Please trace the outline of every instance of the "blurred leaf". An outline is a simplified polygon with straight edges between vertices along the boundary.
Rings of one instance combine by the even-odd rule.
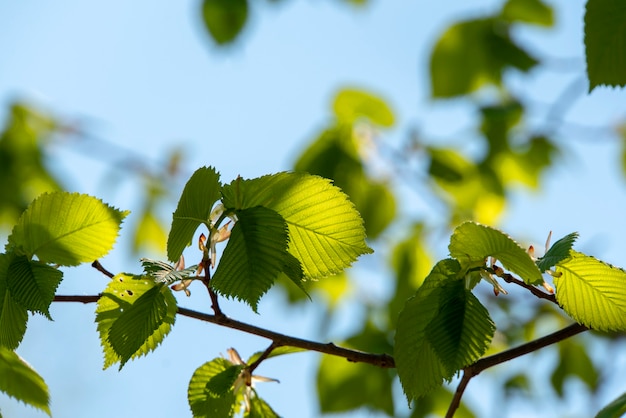
[[[618,418],[623,416],[626,412],[626,393],[624,393],[600,411],[598,413],[594,418]]]
[[[216,358],[198,368],[194,373],[189,384],[188,391],[188,401],[194,418],[232,417],[234,412],[236,399],[233,390],[229,390],[219,396],[207,388],[211,379],[234,365],[231,362],[222,358]]]
[[[373,251],[365,244],[365,233],[361,217],[347,197],[340,189],[332,185],[329,180],[308,174],[283,172],[250,180],[238,179],[223,187],[223,202],[226,207],[238,210],[259,206],[264,206],[275,211],[284,218],[289,229],[289,251],[301,262],[305,278],[314,279],[341,272],[361,255]]]
[[[19,356],[14,352],[4,347],[0,346],[0,391],[14,398],[40,410],[51,416],[51,412],[49,406],[49,398],[48,387],[42,378]]]
[[[391,127],[394,123],[394,117],[393,113],[387,104],[380,98],[366,91],[354,89],[342,89],[336,96],[333,105],[333,109],[337,117],[341,123],[352,124],[359,121],[360,118],[365,118],[374,124],[386,127]]]
[[[173,215],[173,220],[170,232],[168,238],[167,247],[168,259],[173,262],[177,262],[182,254],[185,247],[189,245],[197,228],[202,224],[206,225],[209,229],[209,216],[214,204],[220,197],[220,190],[219,173],[212,167],[203,167],[195,171],[184,187],[182,194],[178,202],[177,208]]]
[[[227,244],[221,257],[217,268],[211,280],[211,286],[222,295],[246,301],[256,313],[259,300],[273,285],[279,274],[283,270],[289,259],[288,247],[289,243],[289,236],[285,220],[273,210],[260,206],[236,211],[237,220]]]
[[[616,86],[623,87],[626,83],[626,32],[626,11],[622,0],[588,0],[586,4],[585,20],[585,39],[587,70],[590,92],[599,85]]]
[[[561,342],[558,346],[559,351],[558,364],[551,376],[551,381],[552,385],[559,397],[563,398],[564,394],[564,384],[567,379],[571,377],[577,377],[586,384],[589,389],[595,392],[598,387],[600,380],[599,374],[592,362],[585,347],[571,340]]]
[[[124,274],[118,274],[109,283],[98,303],[96,311],[96,320],[105,357],[104,368],[107,368],[116,362],[120,362],[120,369],[129,360],[146,354],[156,348],[169,332],[174,323],[177,309],[176,301],[170,289],[162,284],[158,284],[147,277]]]
[[[518,101],[512,100],[510,101],[490,106],[484,106],[480,108],[482,120],[480,129],[487,139],[489,144],[489,152],[487,159],[495,158],[500,154],[508,151],[510,146],[509,141],[509,133],[513,127],[519,123],[523,115],[524,108]]]
[[[5,347],[12,350],[18,347],[25,333],[28,319],[27,309],[13,299],[7,285],[9,268],[15,256],[7,254],[0,254],[0,347]]]
[[[203,0],[202,13],[205,26],[214,41],[219,45],[225,45],[233,42],[240,34],[244,27],[247,21],[249,8],[247,0]]]
[[[477,90],[486,84],[501,85],[503,71],[508,68],[514,68],[526,72],[536,65],[537,61],[512,41],[509,35],[509,25],[495,18],[485,18],[455,23],[445,32],[437,42],[432,52],[430,64],[430,71],[433,97],[445,98],[468,94]]]
[[[505,4],[502,11],[501,17],[511,22],[519,21],[543,26],[550,27],[554,25],[554,16],[552,8],[540,0],[508,0]]]
[[[279,415],[262,399],[257,396],[253,396],[250,400],[250,411],[244,414],[244,418],[279,418]]]
[[[167,239],[167,234],[161,223],[152,211],[144,211],[140,216],[139,220],[136,227],[136,231],[133,236],[132,250],[135,254],[145,247],[150,247],[159,252],[160,253],[166,249]]]
[[[503,386],[507,397],[516,394],[520,393],[525,394],[529,394],[531,386],[527,375],[521,373],[513,376],[507,379]]]
[[[556,287],[556,299],[568,315],[578,322],[599,331],[626,331],[626,272],[592,257],[571,250],[569,258],[556,265],[556,275],[554,275],[554,283]]]
[[[425,396],[414,401],[412,405],[412,412],[409,418],[432,418],[433,416],[442,417],[446,415],[453,395],[447,388],[442,386],[437,388]],[[455,413],[455,418],[475,418],[474,414],[462,401],[460,406]]]
[[[544,137],[532,137],[528,143],[519,149],[514,149],[509,152],[497,156],[492,163],[505,184],[516,181],[526,185],[532,188],[538,188],[541,174],[547,169],[551,167],[555,156],[559,150],[551,141]]]
[[[503,264],[504,268],[518,275],[528,284],[541,284],[543,280],[541,273],[534,262],[523,248],[507,235],[497,229],[471,222],[466,222],[456,228],[450,240],[449,249],[451,256],[457,258],[465,268],[472,265],[483,264],[488,257],[494,257]]]
[[[551,246],[544,256],[537,260],[536,264],[542,272],[546,271],[554,266],[570,257],[570,251],[572,248],[574,243],[578,237],[578,232],[573,232],[558,240]]]
[[[74,266],[84,262],[91,262],[108,253],[115,243],[122,221],[129,212],[118,210],[89,195],[64,192],[45,193],[37,198],[22,215],[8,239],[7,249],[25,253],[30,259],[35,254],[41,262],[69,266]]]
[[[63,273],[59,270],[37,261],[28,260],[25,256],[17,256],[12,259],[7,272],[7,289],[12,298],[26,309],[32,312],[38,312],[50,319],[49,307],[55,297],[55,292],[63,277]]]

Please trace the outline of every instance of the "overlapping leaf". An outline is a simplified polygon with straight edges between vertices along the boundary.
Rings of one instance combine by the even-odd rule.
[[[253,396],[250,400],[250,410],[244,414],[244,418],[279,418],[279,415],[261,398],[257,396]]]
[[[626,272],[594,258],[572,250],[568,259],[556,266],[556,274],[554,278],[554,283],[556,287],[556,298],[567,314],[580,323],[597,330],[606,331],[626,331]]]
[[[204,167],[196,170],[186,184],[181,196],[176,210],[173,215],[173,220],[170,232],[168,237],[167,248],[168,259],[173,262],[178,261],[185,247],[189,245],[197,228],[202,224],[209,226],[209,218],[213,205],[220,197],[220,190],[219,173],[212,167]]]
[[[537,260],[536,264],[542,272],[546,271],[566,259],[570,257],[570,251],[572,248],[574,243],[578,237],[578,233],[574,232],[569,234],[555,242],[549,249],[544,256]]]
[[[307,174],[285,172],[249,180],[238,179],[223,188],[223,202],[226,207],[238,210],[260,206],[274,210],[284,218],[288,226],[290,239],[289,250],[301,263],[305,278],[318,278],[341,272],[361,255],[373,251],[365,244],[365,232],[361,218],[353,205],[339,189],[331,185],[329,180]]]
[[[539,284],[543,282],[540,270],[532,259],[523,248],[507,235],[493,228],[472,222],[466,222],[456,228],[450,240],[449,249],[451,255],[460,261],[463,266],[469,266],[485,260],[489,257],[493,257],[501,262],[506,269],[518,275],[528,284]]]
[[[242,210],[237,212],[238,221],[232,229],[230,238],[221,258],[217,269],[211,281],[211,286],[221,294],[243,300],[250,304],[255,311],[260,297],[268,291],[287,263],[290,255],[287,250],[288,246],[288,236],[287,227],[283,218],[273,210],[260,206]]]
[[[117,237],[122,220],[128,213],[113,208],[94,197],[76,193],[56,192],[43,194],[34,201],[22,215],[9,237],[7,248],[23,253],[29,257],[36,255],[41,262],[70,266],[74,266],[84,262],[90,262],[101,257],[110,251]]]
[[[158,283],[170,284],[174,282],[183,280],[188,278],[195,273],[197,269],[197,265],[192,266],[179,270],[170,264],[159,260],[154,260],[146,258],[141,258],[140,260],[145,273],[153,278]]]
[[[20,357],[14,352],[9,349],[0,346],[0,391],[14,398],[40,410],[51,416],[51,412],[49,406],[49,398],[48,387],[42,378]]]
[[[7,275],[7,286],[12,298],[28,310],[40,313],[50,319],[49,307],[54,298],[55,292],[62,279],[62,272],[46,264],[40,262],[28,260],[26,256],[16,256],[12,260],[8,268]]]
[[[9,349],[14,349],[18,347],[24,335],[28,318],[27,309],[23,306],[14,300],[8,288],[7,281],[7,276],[10,265],[14,257],[12,255],[0,254],[0,347],[5,347]]]
[[[217,383],[213,379],[230,368],[235,367],[230,361],[222,358],[215,358],[196,369],[190,381],[188,389],[188,401],[194,418],[231,417],[235,411],[236,397],[232,389],[226,380],[218,379]],[[217,387],[221,381],[221,387]]]
[[[176,301],[169,288],[161,283],[157,284],[147,277],[118,274],[112,279],[99,300],[96,312],[96,320],[105,356],[104,367],[106,368],[119,361],[121,367],[130,359],[146,354],[155,349],[169,332],[174,322],[177,309]]]

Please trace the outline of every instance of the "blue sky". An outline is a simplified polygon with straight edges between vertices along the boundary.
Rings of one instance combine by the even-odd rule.
[[[287,0],[275,6],[255,4],[248,29],[236,47],[220,50],[210,44],[199,19],[199,1],[40,2],[27,0],[0,3],[0,51],[4,51],[0,74],[0,103],[4,106],[19,96],[67,117],[84,119],[93,133],[150,161],[161,161],[173,144],[184,146],[189,172],[202,165],[215,165],[227,181],[239,175],[249,178],[290,168],[297,154],[327,122],[332,94],[342,86],[360,86],[385,96],[396,112],[399,127],[390,134],[389,141],[397,141],[414,125],[436,138],[449,138],[473,123],[466,104],[457,101],[429,102],[427,58],[433,41],[453,18],[485,14],[502,2],[448,0],[428,3],[393,0],[372,0],[371,5],[358,10],[339,1]],[[53,323],[33,317],[19,353],[35,367],[51,388],[53,417],[116,416],[188,416],[186,385],[195,368],[233,346],[246,356],[267,346],[267,341],[180,317],[165,344],[148,357],[128,364],[121,373],[113,369],[101,371],[102,361],[92,306],[59,304],[52,306]],[[523,191],[516,194],[503,226],[511,235],[541,244],[550,229],[558,237],[577,229],[582,234],[578,248],[618,265],[625,265],[623,244],[625,189],[619,166],[619,145],[616,138],[603,131],[588,132],[573,125],[559,132],[559,143],[571,145],[569,153],[547,176],[544,191],[534,194]],[[564,86],[583,74],[582,16],[584,1],[554,1],[559,20],[555,31],[529,30],[515,34],[543,55],[570,59],[571,72],[544,73],[533,77],[529,87],[513,75],[511,82],[541,106],[557,98]],[[285,417],[313,417],[319,415],[310,393],[317,355],[299,354],[269,361],[257,373],[281,379],[281,384],[264,383],[259,392]],[[104,156],[86,157],[83,151],[54,147],[55,168],[70,178],[69,189],[97,195],[117,207],[135,210],[137,189],[130,185],[115,193],[101,185],[109,167]],[[315,338],[319,316],[312,305],[285,312],[276,306],[282,302],[280,294],[270,294],[261,302],[260,317],[232,303],[225,306],[232,317],[303,337]],[[587,125],[613,124],[626,114],[623,90],[600,89],[576,101],[566,118],[573,123]],[[60,294],[95,294],[106,286],[106,279],[87,266],[67,271]],[[102,261],[112,271],[139,270],[138,262],[124,255],[124,243]],[[40,417],[45,415],[0,397],[0,407],[5,416]],[[183,306],[208,311],[208,301],[198,297],[180,300]],[[472,404],[485,414],[495,414],[489,395],[482,404],[475,395]],[[347,311],[344,321],[347,329],[359,319],[359,311]],[[603,394],[607,400],[626,389],[616,384]],[[480,393],[472,381],[469,395]],[[424,211],[423,203],[417,197],[414,202]],[[567,411],[576,412],[574,402]]]

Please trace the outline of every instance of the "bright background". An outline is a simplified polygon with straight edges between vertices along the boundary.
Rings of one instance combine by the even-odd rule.
[[[435,39],[455,19],[482,15],[500,7],[501,0],[417,2],[373,0],[366,8],[355,8],[338,1],[289,0],[277,5],[255,1],[249,26],[235,48],[214,48],[201,25],[198,1],[45,1],[0,2],[0,52],[0,116],[6,116],[6,104],[21,97],[65,117],[83,120],[90,131],[107,142],[67,144],[51,148],[52,168],[65,177],[67,189],[96,195],[118,208],[138,211],[137,184],[130,181],[112,188],[104,179],[111,174],[111,163],[122,151],[156,165],[165,159],[173,144],[184,144],[188,173],[203,165],[215,165],[226,182],[238,175],[249,178],[290,168],[297,155],[328,121],[333,93],[342,86],[362,87],[384,96],[396,112],[398,127],[387,140],[395,144],[415,126],[447,143],[463,143],[463,137],[454,137],[476,121],[462,101],[429,102],[428,57]],[[160,348],[146,358],[131,362],[119,373],[114,367],[102,372],[102,357],[94,319],[95,305],[53,304],[51,311],[54,323],[34,316],[18,352],[44,377],[51,391],[54,418],[127,416],[190,417],[186,396],[187,384],[195,368],[233,346],[245,357],[268,346],[269,341],[181,317]],[[615,125],[626,113],[623,90],[598,89],[589,95],[576,96],[557,137],[569,152],[549,171],[540,194],[521,191],[513,197],[502,229],[541,248],[549,229],[558,237],[577,229],[581,236],[576,248],[618,265],[626,265],[624,240],[626,199],[618,139],[602,126]],[[579,0],[553,1],[558,21],[554,30],[524,30],[516,34],[535,54],[566,62],[567,71],[543,72],[522,86],[517,75],[509,75],[522,94],[536,101],[539,115],[570,85],[584,75],[582,20],[585,2]],[[263,383],[258,391],[282,416],[307,418],[319,415],[314,394],[314,379],[318,355],[310,353],[281,357],[262,364],[257,373],[281,379],[281,384]],[[313,304],[285,311],[283,294],[271,291],[260,304],[260,315],[252,314],[247,307],[224,302],[224,311],[234,318],[304,338],[316,339],[320,316]],[[618,353],[594,353],[595,357],[614,355],[616,375],[609,376],[596,405],[581,405],[574,394],[565,402],[544,402],[541,412],[528,404],[506,407],[509,416],[587,416],[626,389],[626,385],[615,376],[626,370],[626,359]],[[58,294],[96,294],[105,287],[107,279],[88,266],[67,270]],[[470,383],[466,398],[480,417],[498,417],[503,411],[495,388],[482,386],[478,377]],[[101,261],[109,271],[140,271],[139,261],[129,255],[128,244],[122,239],[111,254]],[[4,417],[41,417],[46,415],[0,396],[0,407]],[[182,306],[209,312],[209,299],[197,287],[190,299],[177,295]],[[359,309],[346,310],[342,323],[335,326],[337,334],[355,327],[360,318]],[[414,195],[403,209],[430,216],[427,202]],[[374,275],[374,288],[386,289],[390,279]],[[510,367],[528,367],[528,363],[517,359]],[[369,416],[365,411],[344,416]]]

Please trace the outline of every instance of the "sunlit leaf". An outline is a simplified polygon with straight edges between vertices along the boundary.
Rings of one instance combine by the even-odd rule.
[[[336,96],[333,105],[333,109],[337,117],[341,122],[351,124],[355,123],[361,118],[365,118],[374,124],[386,127],[391,127],[394,123],[394,116],[389,106],[380,98],[366,91],[355,89],[342,89]]]
[[[250,410],[244,414],[244,418],[279,418],[279,415],[262,399],[257,396],[253,396],[250,400]]]
[[[466,222],[456,228],[451,238],[449,246],[450,254],[461,262],[465,266],[472,265],[491,256],[501,262],[506,269],[520,276],[528,284],[539,284],[543,282],[542,274],[532,259],[523,248],[507,235],[500,231],[493,228],[472,222]]]
[[[170,284],[177,281],[185,280],[194,274],[197,269],[196,265],[180,270],[176,270],[175,266],[162,261],[145,258],[141,258],[140,260],[145,273],[153,278],[155,282],[160,283]]]
[[[580,323],[600,331],[626,331],[626,272],[594,258],[572,250],[568,259],[556,265],[556,274],[553,279],[556,287],[556,298],[567,314]]]
[[[161,283],[157,284],[147,276],[135,276],[124,274],[118,274],[109,283],[98,303],[96,311],[96,320],[105,357],[104,366],[106,368],[119,361],[121,367],[130,359],[147,354],[158,346],[169,332],[174,323],[177,309],[176,301],[169,288]]]
[[[624,393],[608,405],[604,407],[601,411],[599,411],[595,418],[615,418],[622,417],[626,412],[626,393]]]
[[[236,380],[244,367],[244,365],[233,365],[220,372],[210,378],[206,385],[206,390],[210,392],[214,396],[218,397],[227,395],[229,391],[231,391]]]
[[[7,287],[11,297],[25,308],[33,312],[38,312],[51,319],[49,312],[49,307],[54,298],[55,292],[63,277],[63,273],[57,269],[36,261],[30,261],[24,256],[17,256],[11,261],[7,274]]]
[[[100,200],[91,196],[75,193],[55,192],[43,194],[34,201],[23,214],[9,237],[7,248],[25,253],[29,257],[36,255],[41,262],[70,266],[74,266],[84,262],[91,262],[107,254],[112,248],[118,234],[122,220],[129,213],[117,210],[107,205]]]
[[[626,43],[626,9],[622,0],[588,0],[586,4],[585,20],[585,41],[587,68],[587,73],[589,81],[589,92],[599,85],[616,86],[623,87],[626,83]]]
[[[150,248],[160,253],[166,249],[167,239],[167,233],[160,222],[152,211],[145,211],[140,217],[133,238],[132,249],[134,253],[138,253],[144,247]]]
[[[507,20],[513,22],[518,21],[549,27],[553,26],[554,22],[554,14],[552,8],[540,0],[508,0],[505,4],[502,11],[502,17]]]
[[[31,366],[26,363],[23,359],[14,352],[4,347],[0,346],[0,391],[24,403],[40,410],[51,416],[51,412],[49,406],[49,398],[48,387],[44,381]]]
[[[570,257],[570,251],[572,248],[574,243],[578,237],[578,232],[573,232],[558,240],[550,247],[544,256],[537,260],[536,264],[542,272],[546,271],[566,259]]]
[[[219,45],[224,45],[233,42],[241,32],[245,25],[248,17],[248,0],[204,0],[202,7],[202,14],[205,26],[214,41]]]
[[[318,278],[341,272],[361,255],[373,251],[365,244],[365,233],[362,220],[354,206],[338,188],[331,185],[329,180],[301,173],[281,173],[250,180],[237,179],[223,188],[223,202],[226,207],[239,210],[256,206],[264,206],[275,211],[284,218],[289,229],[289,251],[301,262],[305,278]]]
[[[204,418],[223,417],[225,418],[233,416],[235,408],[236,397],[233,390],[228,390],[220,396],[208,389],[209,382],[216,376],[233,366],[231,362],[222,358],[215,358],[198,368],[194,373],[189,384],[188,391],[188,401],[194,418]]]
[[[212,167],[204,167],[195,171],[186,184],[178,203],[177,208],[173,215],[173,220],[170,232],[168,237],[167,248],[168,259],[173,262],[178,261],[185,247],[189,245],[197,228],[202,224],[209,226],[209,216],[213,206],[220,197],[220,190],[219,173]]]

